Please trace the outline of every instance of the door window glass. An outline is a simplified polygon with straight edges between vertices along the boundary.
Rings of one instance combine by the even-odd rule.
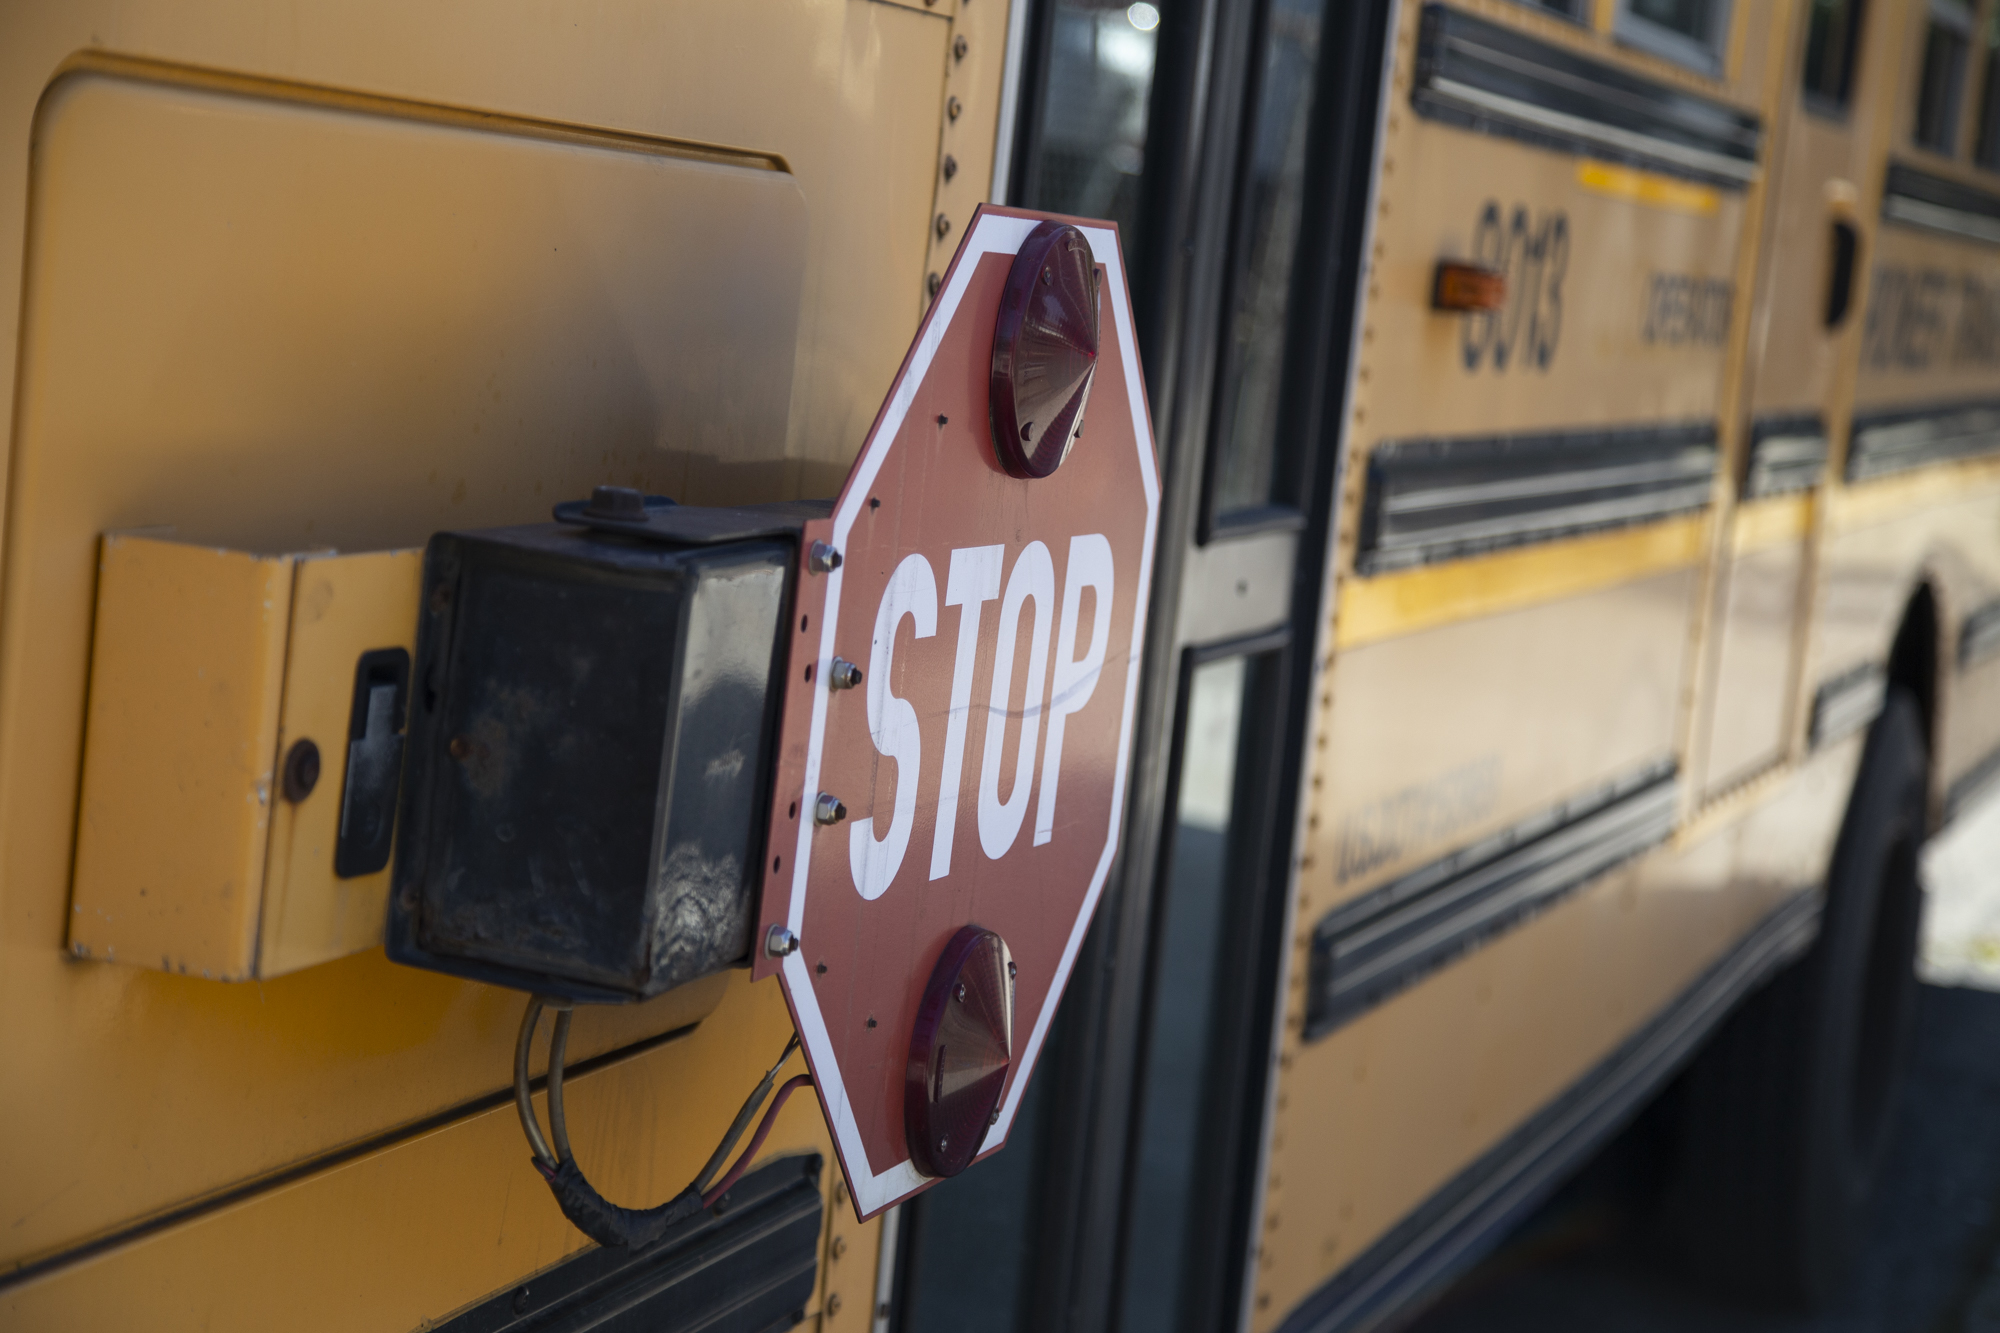
[[[1203,1266],[1198,1250],[1208,1238],[1194,1224],[1205,1203],[1198,1171],[1217,1146],[1205,1143],[1204,1122],[1215,1055],[1212,1027],[1224,940],[1229,934],[1232,880],[1230,851],[1247,696],[1259,675],[1257,659],[1238,656],[1202,664],[1190,672],[1170,857],[1160,898],[1147,1036],[1119,1322],[1125,1333],[1161,1333],[1181,1327],[1191,1306],[1184,1289],[1188,1276]]]
[[[1970,9],[1951,0],[1932,0],[1924,45],[1922,69],[1915,112],[1914,139],[1921,146],[1943,154],[1953,153],[1972,23]]]
[[[1148,111],[1162,10],[1175,0],[1056,0],[1052,7],[1046,81],[1040,116],[1040,148],[1026,196],[1036,208],[1117,222],[1127,255],[1133,254],[1140,229],[1139,186],[1144,163]]]
[[[1851,95],[1853,71],[1862,10],[1861,0],[1811,0],[1802,86],[1808,98],[1834,108],[1845,108]]]
[[[1615,31],[1621,41],[1710,74],[1720,72],[1722,50],[1727,37],[1730,12],[1729,0],[1621,0]]]
[[[1213,511],[1221,520],[1231,513],[1295,501],[1280,461],[1279,414],[1297,256],[1299,252],[1307,158],[1325,0],[1274,0],[1267,13],[1257,101],[1248,143],[1238,271],[1225,338],[1221,391],[1224,417],[1216,454]]]

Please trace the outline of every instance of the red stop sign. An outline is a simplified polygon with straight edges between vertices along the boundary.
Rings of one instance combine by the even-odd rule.
[[[981,1155],[1003,1145],[1118,847],[1160,493],[1128,294],[1114,226],[1077,221],[1089,252],[1070,240],[1079,278],[1094,260],[1100,339],[1079,435],[1052,475],[1009,476],[994,448],[995,328],[1016,256],[1045,215],[986,207],[975,216],[837,502],[832,520],[808,527],[792,643],[758,941],[757,976],[779,973],[858,1212],[864,1219],[933,1183],[911,1151],[912,1097],[963,1091],[968,1078],[947,1046],[969,1031],[999,1042],[1004,1070],[989,1067],[985,1086],[1004,1087],[975,1149]],[[943,993],[930,983],[959,957],[973,958],[989,980],[1012,960],[1012,1010],[938,1028],[936,1007],[980,1002],[949,976]],[[968,925],[1000,937],[971,947]]]

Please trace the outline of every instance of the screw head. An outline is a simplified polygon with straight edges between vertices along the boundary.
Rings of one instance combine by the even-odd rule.
[[[935,231],[939,240],[943,240],[949,233],[952,225],[948,216],[940,212],[936,217],[934,224]]]
[[[307,798],[315,788],[321,773],[321,756],[316,743],[306,737],[293,744],[287,752],[282,768],[281,789],[283,797],[295,805]]]
[[[941,286],[941,276],[933,271],[927,275],[926,283],[927,293],[930,297],[935,298]]]
[[[963,108],[960,99],[955,96],[948,97],[946,108],[948,119],[955,122],[961,116]]]
[[[955,38],[952,48],[952,52],[955,60],[962,61],[968,52],[969,48],[968,40],[964,35],[960,35]]]
[[[954,156],[948,154],[943,158],[942,169],[942,174],[945,181],[950,182],[955,176],[958,170],[958,164]]]

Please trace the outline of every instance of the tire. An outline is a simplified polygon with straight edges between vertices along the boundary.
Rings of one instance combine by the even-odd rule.
[[[1927,758],[1920,712],[1908,690],[1895,689],[1871,729],[1829,872],[1819,935],[1807,953],[1741,1006],[1689,1069],[1682,1090],[1682,1143],[1668,1214],[1685,1256],[1706,1284],[1757,1303],[1807,1310],[1825,1306],[1837,1292],[1856,1252],[1880,1170],[1906,1056],[1916,993],[1914,963],[1921,909],[1917,859],[1926,827]]]

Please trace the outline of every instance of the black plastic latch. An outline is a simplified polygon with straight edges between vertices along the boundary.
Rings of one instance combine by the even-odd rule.
[[[350,878],[376,873],[387,867],[391,852],[403,756],[411,657],[399,647],[366,651],[357,664],[350,717],[347,767],[334,860],[337,877]]]

